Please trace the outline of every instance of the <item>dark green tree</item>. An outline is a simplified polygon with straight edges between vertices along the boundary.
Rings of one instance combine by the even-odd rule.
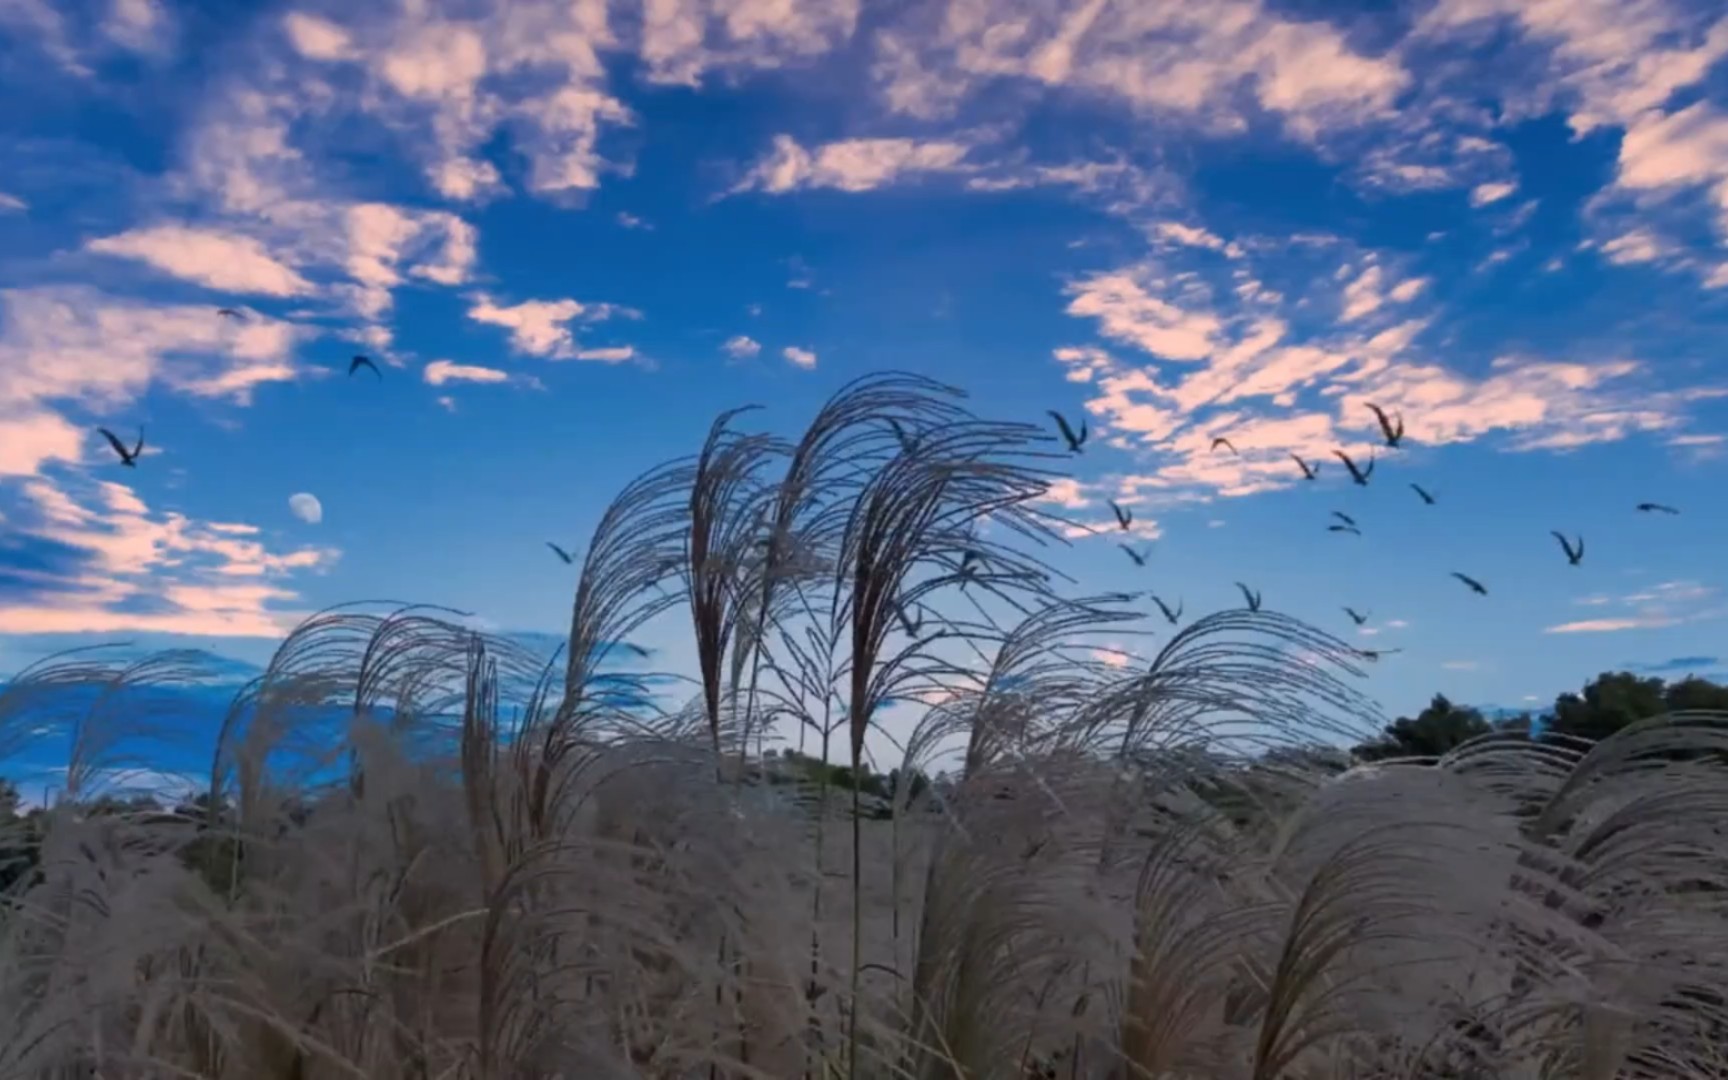
[[[1442,694],[1436,694],[1429,705],[1414,718],[1399,718],[1385,727],[1380,737],[1355,747],[1354,754],[1361,761],[1372,761],[1411,756],[1440,756],[1470,739],[1495,729],[1475,708],[1457,706]]]
[[[1553,713],[1544,730],[1595,740],[1604,739],[1636,721],[1665,714],[1671,709],[1664,680],[1654,677],[1643,677],[1623,671],[1602,673],[1585,685],[1580,693],[1563,693],[1556,698]]]

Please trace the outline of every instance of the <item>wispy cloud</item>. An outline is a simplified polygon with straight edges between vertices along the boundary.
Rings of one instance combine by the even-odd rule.
[[[197,228],[179,224],[165,224],[130,231],[90,241],[85,247],[94,252],[142,261],[170,275],[218,290],[276,297],[292,297],[309,293],[313,286],[295,270],[274,258],[259,241],[251,237],[207,228]]]
[[[1613,599],[1610,603],[1622,609],[1624,613],[1583,620],[1570,621],[1547,627],[1544,632],[1554,634],[1607,633],[1644,629],[1656,629],[1717,619],[1728,613],[1728,608],[1717,602],[1717,590],[1695,581],[1682,580],[1663,582],[1642,590]]]
[[[258,382],[294,378],[295,370],[289,362],[295,345],[309,330],[280,320],[258,317],[236,325],[205,306],[159,305],[118,298],[82,287],[45,287],[0,291],[7,320],[0,336],[0,410],[60,399],[76,399],[99,408],[124,405],[155,382],[198,395],[247,401]],[[255,380],[235,377],[260,370],[269,377]]]
[[[0,192],[0,214],[11,213],[25,213],[28,209],[28,205],[23,199],[5,192]]]
[[[745,335],[737,335],[730,338],[722,344],[721,350],[734,360],[740,360],[752,358],[758,355],[762,349],[760,343]]]
[[[1682,436],[1691,408],[1715,392],[1705,388],[1657,388],[1659,372],[1636,360],[1556,361],[1524,356],[1498,356],[1478,375],[1426,360],[1420,342],[1435,318],[1426,276],[1393,275],[1377,255],[1328,254],[1335,245],[1273,248],[1259,239],[1195,238],[1198,243],[1170,245],[1142,262],[1080,277],[1068,286],[1068,314],[1094,322],[1101,337],[1147,356],[1138,360],[1095,346],[1066,346],[1053,353],[1071,381],[1086,386],[1099,442],[1149,457],[1157,470],[1139,482],[1162,502],[1191,491],[1243,496],[1299,482],[1290,454],[1330,462],[1335,447],[1362,459],[1379,443],[1369,402],[1404,413],[1409,443],[1448,444],[1499,436],[1509,450],[1559,450],[1651,432]],[[1293,296],[1261,284],[1258,273],[1293,261],[1304,269],[1303,291]],[[1343,322],[1329,330],[1297,332],[1319,304],[1336,304]],[[1228,437],[1240,453],[1211,450],[1215,436]],[[1218,260],[1219,244],[1236,246],[1242,256]],[[1315,274],[1331,259],[1333,272]]]
[[[332,547],[303,547],[273,552],[245,523],[200,521],[172,511],[154,512],[132,488],[115,482],[55,481],[37,477],[22,484],[22,501],[9,516],[15,527],[10,570],[0,582],[0,633],[95,633],[145,631],[202,635],[274,637],[297,617],[290,607],[298,596],[287,584],[294,574],[327,569],[338,555]]]
[[[922,141],[906,138],[863,138],[835,141],[807,150],[789,135],[776,135],[771,150],[730,190],[734,193],[757,190],[776,195],[807,188],[831,188],[849,192],[861,192],[884,186],[904,176],[960,171],[968,147],[956,141]]]
[[[813,351],[793,346],[788,346],[782,350],[783,357],[794,366],[807,370],[813,370],[817,365],[817,356]]]
[[[631,316],[637,313],[608,304],[586,304],[567,298],[556,300],[531,300],[512,305],[502,305],[483,293],[472,298],[467,317],[477,322],[509,329],[512,348],[517,352],[554,359],[595,359],[612,362],[630,358],[614,350],[579,350],[570,324],[575,321],[594,322],[603,321],[616,315]]]

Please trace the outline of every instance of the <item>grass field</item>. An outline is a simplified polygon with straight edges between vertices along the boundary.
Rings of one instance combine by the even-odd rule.
[[[48,721],[63,727],[70,750],[64,793],[1,845],[34,861],[9,892],[0,929],[0,1078],[320,1078],[892,1077],[939,1078],[1728,1077],[1728,717],[1690,714],[1640,723],[1598,746],[1493,735],[1434,761],[1343,768],[1327,748],[1372,733],[1378,716],[1354,686],[1361,660],[1344,642],[1272,612],[1224,611],[1190,622],[1154,655],[1126,662],[1097,648],[1139,613],[1134,597],[1067,598],[1038,553],[1060,534],[1037,499],[1060,463],[1036,429],[976,419],[943,386],[883,375],[842,391],[795,444],[737,432],[738,416],[722,418],[698,455],[651,472],[624,491],[587,546],[565,654],[553,668],[437,609],[340,608],[305,622],[228,713],[201,802],[177,813],[90,811],[100,780],[164,721],[120,706],[129,688],[197,681],[188,657],[111,664],[89,655],[50,661],[0,689],[0,752]],[[762,748],[779,738],[859,769],[878,712],[909,699],[929,706],[891,765],[905,775],[953,759],[948,783],[897,791],[884,821],[855,812],[860,796],[818,781],[788,793],[751,781]],[[688,619],[699,664],[689,702],[675,707],[616,662],[644,624]]]

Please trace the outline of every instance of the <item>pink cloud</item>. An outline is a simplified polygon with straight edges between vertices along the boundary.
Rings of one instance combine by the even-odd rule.
[[[27,526],[30,534],[84,553],[85,560],[72,577],[39,582],[38,598],[0,602],[0,633],[50,633],[140,631],[247,636],[278,636],[298,615],[284,607],[299,598],[287,582],[293,575],[327,569],[339,555],[332,547],[305,547],[276,552],[259,539],[257,527],[243,523],[203,522],[175,512],[154,512],[133,488],[113,481],[85,482],[72,489],[39,477],[25,482],[20,488],[36,519]]]

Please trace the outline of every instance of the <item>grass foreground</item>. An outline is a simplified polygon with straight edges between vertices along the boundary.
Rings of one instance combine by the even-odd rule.
[[[1065,1080],[1728,1077],[1728,716],[1686,713],[1640,722],[1599,743],[1494,733],[1434,759],[1351,764],[1330,748],[1374,733],[1377,711],[1356,688],[1362,658],[1343,641],[1274,612],[1227,610],[1193,620],[1146,658],[1099,647],[1133,634],[1137,596],[1068,597],[1041,553],[1065,534],[1040,500],[1062,459],[1038,428],[977,419],[950,388],[893,373],[848,385],[794,442],[738,431],[739,414],[721,417],[696,455],[645,473],[616,499],[582,554],[566,649],[553,667],[439,609],[350,606],[311,617],[226,712],[202,798],[174,812],[92,808],[103,782],[173,719],[124,705],[132,690],[198,682],[195,656],[107,662],[98,652],[51,659],[0,687],[0,773],[27,733],[55,725],[71,747],[63,793],[42,813],[14,820],[0,846],[28,865],[0,898],[0,1079],[573,1080],[636,1077]],[[633,635],[660,618],[688,620],[697,664],[686,702],[666,704],[665,682],[627,669]],[[851,770],[950,776],[886,789],[886,813],[818,767],[794,783],[762,783],[766,748],[792,745]],[[922,714],[887,763],[866,755],[884,709],[910,701]]]

